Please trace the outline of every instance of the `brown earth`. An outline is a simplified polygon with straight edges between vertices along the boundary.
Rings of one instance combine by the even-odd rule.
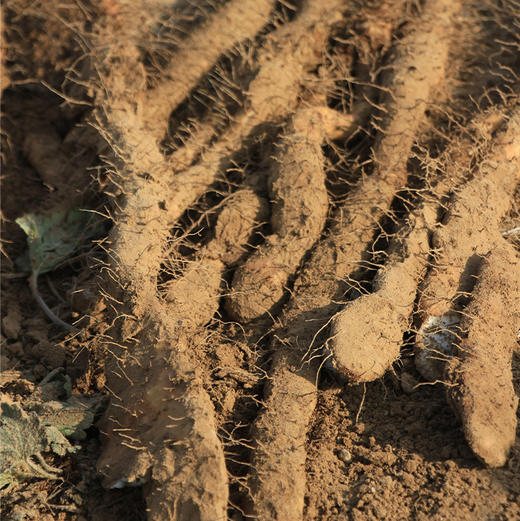
[[[306,520],[520,520],[520,444],[518,398],[520,390],[520,9],[515,1],[300,0],[291,3],[272,0],[185,0],[43,2],[7,0],[2,7],[2,201],[1,402],[26,404],[36,385],[54,369],[64,367],[76,395],[104,398],[106,404],[74,455],[45,454],[45,461],[61,471],[59,479],[21,479],[0,490],[2,514],[9,520]],[[22,259],[27,241],[14,219],[29,213],[46,214],[84,207],[106,216],[103,229],[74,256],[39,278],[40,294],[58,317],[80,329],[73,334],[50,322],[33,298]]]

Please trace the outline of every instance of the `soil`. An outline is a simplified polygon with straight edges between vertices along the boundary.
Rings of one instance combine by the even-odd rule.
[[[520,285],[515,269],[520,266],[520,94],[520,11],[515,1],[449,2],[450,16],[435,17],[442,2],[391,0],[257,1],[114,0],[62,2],[6,1],[2,7],[1,344],[1,402],[25,404],[34,389],[52,370],[63,367],[75,395],[99,399],[104,405],[74,455],[45,454],[45,462],[61,470],[59,479],[23,478],[0,490],[1,507],[5,520],[276,520],[520,520],[520,336]],[[80,331],[72,333],[51,322],[34,299],[29,286],[25,234],[14,220],[29,213],[46,215],[83,207],[105,217],[97,236],[39,280],[39,293],[56,315]],[[447,351],[429,360],[424,323],[445,316],[456,317]]]

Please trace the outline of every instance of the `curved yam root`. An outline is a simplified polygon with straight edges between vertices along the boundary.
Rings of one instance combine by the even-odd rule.
[[[426,278],[419,302],[419,308],[424,316],[424,325],[419,331],[416,358],[416,368],[426,379],[434,380],[442,378],[442,364],[438,359],[451,353],[443,344],[452,342],[458,332],[457,320],[451,318],[459,305],[459,299],[470,292],[474,283],[473,275],[479,264],[481,256],[501,245],[503,241],[500,231],[500,222],[510,207],[512,194],[520,177],[520,111],[516,110],[510,119],[507,130],[498,137],[493,149],[482,162],[473,179],[466,184],[455,197],[445,221],[432,236],[436,252],[435,265]],[[443,337],[439,338],[439,331],[430,326],[437,323],[444,327]],[[459,165],[453,164],[454,170]]]
[[[201,250],[197,259],[190,263],[182,276],[166,283],[164,290],[165,300],[171,312],[171,319],[177,322],[176,327],[191,330],[198,328],[209,322],[218,310],[223,272],[228,265],[238,261],[245,251],[254,231],[268,216],[268,206],[266,201],[258,196],[251,190],[241,190],[233,195],[224,207],[219,216],[216,224],[215,237]]]
[[[416,295],[418,281],[422,278],[426,270],[429,252],[429,230],[424,219],[424,208],[419,208],[413,223],[409,224],[408,230],[401,231],[401,237],[394,240],[390,256],[384,269],[380,270],[374,282],[374,293],[362,296],[346,305],[345,309],[334,317],[331,328],[331,336],[327,344],[333,368],[353,382],[369,382],[381,377],[398,357],[403,338],[403,333],[408,329]]]
[[[493,110],[475,117],[470,124],[476,134],[476,139],[463,138],[454,142],[447,151],[445,160],[449,166],[445,175],[441,176],[433,188],[434,201],[424,203],[414,210],[410,222],[400,230],[390,244],[389,257],[374,279],[373,292],[347,304],[344,309],[335,316],[332,322],[330,339],[327,343],[327,362],[333,369],[353,382],[369,382],[381,377],[399,357],[403,336],[409,328],[418,284],[425,275],[431,253],[429,241],[441,200],[452,190],[463,184],[473,157],[477,156],[478,150],[488,143],[492,134],[504,123],[504,112]],[[451,330],[458,322],[458,317],[446,317],[439,326],[428,325],[426,329],[438,340],[445,338],[445,344],[454,340]],[[415,363],[421,366],[421,374],[427,372],[431,381],[435,380],[435,371],[429,371],[428,366],[443,365],[441,361],[429,360],[423,364],[422,352]]]
[[[300,109],[294,116],[289,131],[283,139],[269,182],[270,196],[273,205],[271,221],[273,233],[254,255],[238,268],[233,279],[233,290],[227,302],[228,311],[236,320],[248,321],[271,311],[283,298],[286,284],[306,253],[319,237],[324,226],[328,208],[328,201],[325,183],[324,160],[321,144],[325,138],[335,136],[342,130],[347,130],[353,126],[353,117],[341,114],[326,107]]]
[[[505,244],[492,251],[483,259],[477,282],[472,294],[472,300],[465,310],[460,327],[467,335],[456,349],[456,355],[448,365],[448,379],[451,385],[447,391],[452,405],[462,419],[465,436],[472,450],[483,462],[494,467],[504,465],[509,451],[515,441],[517,421],[516,413],[518,401],[512,382],[511,362],[520,318],[520,260],[513,250]]]

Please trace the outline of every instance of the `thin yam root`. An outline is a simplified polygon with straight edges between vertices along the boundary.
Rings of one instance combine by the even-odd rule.
[[[179,43],[179,47],[170,60],[170,65],[162,72],[166,79],[146,94],[143,104],[147,109],[142,123],[151,128],[157,128],[163,132],[167,125],[167,121],[171,113],[189,94],[192,88],[215,63],[222,54],[240,42],[253,39],[266,23],[275,4],[275,0],[233,0],[227,3],[204,24]],[[157,133],[158,140],[163,136]]]
[[[457,314],[461,306],[461,298],[470,293],[474,283],[473,275],[480,262],[480,257],[504,242],[500,230],[500,222],[510,207],[511,196],[520,177],[520,111],[516,110],[511,116],[507,131],[497,137],[494,148],[480,164],[479,169],[474,176],[456,195],[443,222],[433,234],[433,245],[435,249],[435,265],[426,278],[420,293],[419,310],[423,317],[423,325],[419,330],[415,362],[418,370],[427,380],[434,381],[442,377],[443,363],[442,358],[450,355],[450,346],[457,335]],[[454,170],[459,166],[454,164]]]
[[[227,301],[227,310],[236,320],[249,321],[271,311],[283,298],[286,284],[306,253],[318,239],[324,227],[328,209],[328,200],[325,182],[324,159],[321,146],[324,139],[334,137],[343,132],[347,132],[354,126],[355,116],[342,114],[327,107],[310,107],[297,110],[282,143],[269,178],[269,190],[272,207],[271,223],[273,232],[251,257],[237,269],[234,275],[231,294]]]
[[[329,365],[338,373],[354,383],[373,381],[383,375],[399,357],[404,333],[410,328],[418,283],[423,279],[429,265],[431,252],[430,241],[442,200],[453,190],[463,184],[470,168],[471,162],[490,140],[493,132],[504,122],[504,114],[494,110],[476,116],[469,126],[475,129],[475,137],[471,138],[467,135],[460,140],[455,140],[445,155],[445,172],[432,189],[433,199],[420,204],[412,213],[408,221],[392,240],[385,266],[380,269],[373,282],[373,292],[348,303],[332,320],[331,335],[326,348]]]
[[[444,0],[427,2],[417,24],[398,46],[393,75],[388,88],[393,95],[388,102],[389,116],[385,130],[376,148],[377,170],[353,192],[339,212],[338,221],[326,238],[318,244],[295,284],[293,296],[284,315],[285,328],[276,335],[272,347],[274,353],[270,378],[266,389],[265,408],[256,421],[255,430],[257,445],[253,457],[254,463],[251,480],[251,485],[257,516],[262,519],[302,520],[305,486],[305,442],[308,424],[315,407],[317,368],[311,363],[301,363],[305,350],[311,349],[313,341],[337,309],[332,302],[344,293],[343,281],[358,265],[367,246],[371,242],[374,226],[387,210],[396,191],[405,184],[407,176],[407,160],[419,129],[424,119],[424,112],[436,89],[445,80],[446,66],[455,29],[455,20],[463,3]]]
[[[465,309],[460,325],[461,330],[468,332],[455,349],[455,355],[449,363],[447,373],[450,385],[447,389],[449,401],[462,420],[465,436],[473,452],[489,466],[496,467],[504,465],[516,437],[518,398],[515,393],[511,367],[513,349],[517,343],[516,336],[520,318],[520,259],[511,246],[505,242],[484,256],[472,295],[472,301]]]

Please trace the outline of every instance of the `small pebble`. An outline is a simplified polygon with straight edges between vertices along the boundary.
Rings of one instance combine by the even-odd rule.
[[[350,462],[352,459],[352,455],[350,451],[344,448],[338,451],[338,457],[342,462],[346,464]]]

